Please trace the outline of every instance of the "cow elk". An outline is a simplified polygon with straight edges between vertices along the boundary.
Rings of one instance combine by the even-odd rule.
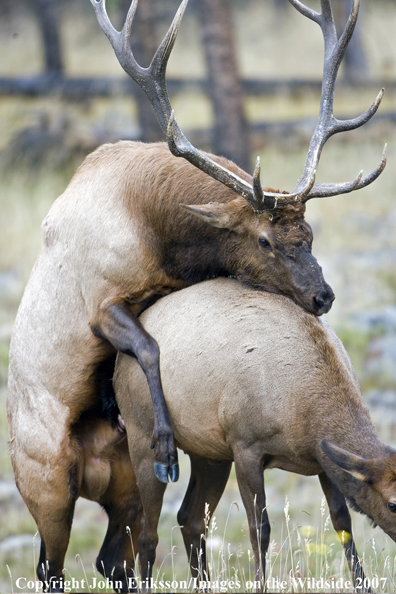
[[[131,464],[116,407],[103,411],[101,395],[109,391],[117,350],[135,357],[143,369],[151,394],[155,418],[152,438],[155,470],[160,481],[178,480],[177,450],[161,386],[158,345],[137,318],[147,307],[162,296],[211,277],[234,276],[246,286],[286,295],[309,312],[319,316],[330,309],[334,296],[311,252],[312,231],[304,219],[305,204],[310,198],[336,195],[361,188],[378,178],[386,163],[385,153],[375,172],[344,184],[315,184],[316,170],[323,145],[332,134],[360,126],[376,113],[382,94],[364,115],[342,122],[331,115],[336,74],[357,18],[358,4],[355,0],[346,29],[338,42],[329,0],[322,0],[322,15],[308,9],[296,0],[292,1],[296,8],[321,25],[325,39],[325,68],[320,114],[301,179],[292,193],[280,193],[261,188],[259,162],[252,177],[224,158],[197,151],[185,138],[173,115],[165,84],[166,65],[188,0],[183,1],[168,32],[147,69],[138,66],[130,49],[130,33],[138,1],[133,0],[122,33],[115,30],[108,19],[104,0],[91,0],[101,26],[110,40],[121,64],[147,94],[169,143],[122,142],[101,146],[86,158],[43,222],[43,247],[30,278],[17,315],[10,348],[8,412],[11,438],[10,449],[17,485],[38,526],[42,542],[37,576],[47,576],[55,582],[61,577],[76,500],[80,495],[101,503],[109,514],[109,526],[100,556],[99,571],[124,576],[123,551],[130,544],[127,536],[118,541],[120,527],[129,524],[133,508],[133,479],[129,485],[124,476]],[[97,455],[105,449],[113,453],[104,459]]]
[[[363,592],[364,578],[352,534],[351,520],[346,501],[370,518],[396,542],[396,451],[379,441],[365,404],[351,363],[341,343],[326,321],[304,311],[286,297],[247,289],[232,279],[214,279],[168,296],[141,315],[146,330],[155,332],[161,352],[161,374],[166,401],[178,446],[190,455],[192,471],[189,485],[178,516],[194,577],[199,566],[198,552],[202,549],[203,563],[201,578],[205,581],[205,554],[202,536],[205,532],[205,503],[209,503],[212,514],[221,496],[234,460],[239,489],[247,513],[251,544],[255,559],[255,581],[265,583],[265,555],[271,538],[263,474],[266,469],[277,468],[303,475],[318,475],[329,506],[332,523],[343,541],[346,557],[357,585]],[[139,538],[139,556],[143,581],[150,577],[158,541],[157,526],[165,487],[154,475],[149,447],[154,420],[149,392],[141,368],[129,357],[119,354],[114,377],[117,400],[127,428],[129,447],[143,509],[142,531]]]

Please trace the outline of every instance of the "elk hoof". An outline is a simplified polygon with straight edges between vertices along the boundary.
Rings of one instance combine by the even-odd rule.
[[[169,470],[169,476],[171,481],[173,482],[177,482],[179,478],[179,467],[178,463],[176,463],[171,466]]]
[[[169,482],[168,475],[168,468],[167,466],[157,462],[154,462],[154,471],[156,476],[159,480],[159,481],[163,483],[167,483]]]
[[[154,471],[157,478],[163,483],[168,483],[170,478],[171,481],[174,482],[178,481],[179,477],[179,467],[178,463],[174,464],[168,468],[166,465],[154,461]],[[170,475],[168,479],[168,474]]]

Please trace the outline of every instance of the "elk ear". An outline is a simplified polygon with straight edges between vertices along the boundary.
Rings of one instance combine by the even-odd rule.
[[[181,207],[185,209],[191,214],[217,228],[231,228],[232,224],[232,215],[235,211],[235,207],[233,201],[230,203],[219,203],[215,202],[202,205],[190,205],[180,204]]]
[[[320,443],[322,449],[326,456],[334,463],[360,481],[370,483],[374,483],[374,478],[370,469],[371,461],[359,456],[339,447],[328,440],[322,439]]]

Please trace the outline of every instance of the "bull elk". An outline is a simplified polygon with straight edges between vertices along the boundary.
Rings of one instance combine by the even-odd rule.
[[[333,116],[334,89],[338,69],[356,24],[360,0],[355,0],[343,34],[338,38],[329,0],[322,0],[322,14],[305,7],[299,0],[289,0],[299,11],[320,25],[324,37],[325,49],[322,93],[319,118],[310,144],[304,171],[292,193],[282,193],[263,188],[260,179],[260,161],[258,157],[252,180],[232,164],[199,151],[187,139],[177,124],[167,91],[165,78],[167,62],[175,42],[188,0],[183,0],[168,32],[157,50],[149,67],[144,69],[137,63],[131,49],[131,30],[139,0],[133,0],[121,33],[113,27],[106,12],[106,0],[91,0],[101,27],[108,38],[122,67],[147,95],[167,140],[169,151],[163,145],[139,146],[139,156],[132,157],[137,163],[142,155],[144,179],[155,177],[155,188],[144,188],[145,196],[139,198],[134,215],[154,239],[144,246],[152,262],[155,251],[155,269],[147,275],[148,263],[142,256],[138,262],[145,273],[142,294],[137,294],[136,286],[129,285],[126,296],[140,314],[148,299],[152,301],[162,294],[214,276],[234,276],[249,286],[290,296],[305,309],[318,315],[328,312],[335,295],[324,281],[321,270],[311,253],[312,233],[303,216],[306,202],[311,198],[337,195],[367,186],[378,177],[386,164],[386,147],[378,169],[363,179],[362,172],[351,182],[331,184],[315,184],[317,166],[325,142],[334,134],[356,128],[367,122],[378,109],[383,93],[382,89],[371,107],[362,115],[353,119],[340,121]],[[133,312],[125,308],[125,295],[117,294],[91,325],[94,335],[111,342],[119,351],[135,355],[145,371],[150,387],[156,419],[153,435],[156,475],[165,482],[178,479],[177,454],[160,384],[157,347],[152,340],[148,341]],[[172,159],[171,154],[184,160],[210,177],[205,179],[192,172],[187,189],[184,179],[190,169]],[[153,288],[153,280],[161,269],[161,278]],[[149,353],[149,370],[141,351]],[[177,172],[174,184],[170,184],[171,170]],[[121,160],[112,146],[112,157]],[[200,183],[204,184],[204,192],[197,190]],[[143,158],[145,151],[151,151],[150,157]],[[174,221],[169,221],[165,214],[170,214]],[[144,254],[144,248],[139,246],[139,253]],[[187,196],[190,204],[182,204]]]
[[[362,398],[357,379],[345,349],[326,321],[307,313],[283,296],[253,291],[230,279],[214,279],[168,296],[141,315],[146,330],[155,332],[161,352],[161,374],[165,396],[177,443],[191,458],[191,479],[178,517],[194,577],[200,565],[198,552],[202,549],[203,565],[201,579],[205,580],[205,554],[202,536],[205,532],[205,503],[209,503],[212,514],[224,490],[233,459],[240,493],[247,513],[251,544],[255,560],[255,581],[265,583],[265,557],[271,535],[264,486],[264,470],[278,468],[303,475],[318,475],[330,509],[331,520],[343,543],[346,557],[360,592],[364,590],[364,576],[352,534],[351,520],[346,501],[370,518],[396,542],[396,451],[380,442]],[[132,358],[119,354],[114,377],[116,397],[126,425],[130,452],[143,508],[133,525],[143,529],[138,540],[142,582],[150,578],[158,540],[157,527],[165,486],[157,480],[152,469],[152,456],[149,447],[154,420],[150,397],[143,373]]]
[[[308,9],[297,0],[291,0],[298,10],[321,25],[325,39],[325,64],[320,114],[301,179],[291,194],[262,189],[259,162],[252,177],[225,159],[198,151],[186,140],[173,115],[165,83],[166,66],[188,0],[183,1],[168,32],[147,69],[138,66],[130,49],[130,33],[138,0],[133,0],[122,33],[115,30],[108,19],[104,0],[91,0],[102,28],[108,36],[123,67],[147,93],[169,143],[148,144],[129,142],[103,145],[86,158],[43,222],[43,247],[29,281],[17,315],[10,348],[8,415],[11,435],[10,450],[17,485],[38,526],[41,538],[41,552],[37,571],[39,578],[60,579],[76,501],[80,495],[101,503],[109,514],[109,524],[101,555],[107,562],[97,568],[109,574],[114,564],[123,578],[123,546],[117,539],[120,526],[128,523],[134,507],[133,484],[122,478],[130,464],[120,419],[114,406],[104,412],[100,395],[110,387],[117,350],[137,358],[148,382],[155,416],[153,435],[155,473],[161,481],[178,480],[177,450],[161,386],[158,345],[137,318],[148,306],[162,296],[211,277],[234,276],[244,284],[263,291],[285,294],[315,316],[329,311],[334,296],[311,252],[312,231],[304,219],[305,204],[310,198],[336,195],[362,188],[376,179],[386,164],[385,150],[380,165],[370,175],[342,184],[319,184],[314,181],[322,146],[332,134],[359,127],[373,116],[379,106],[382,91],[368,111],[353,120],[339,121],[331,115],[337,70],[356,22],[359,2],[355,1],[345,30],[338,42],[329,0],[322,0],[322,15]],[[95,454],[103,446],[114,454],[105,461]]]

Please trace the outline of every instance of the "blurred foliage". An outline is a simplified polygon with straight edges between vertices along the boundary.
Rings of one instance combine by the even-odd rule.
[[[378,329],[370,331],[360,331],[354,327],[346,326],[340,326],[337,331],[337,335],[341,340],[352,362],[354,368],[359,378],[359,382],[363,392],[374,387],[381,389],[387,389],[389,386],[387,381],[384,380],[383,385],[378,385],[378,378],[374,378],[376,382],[373,387],[373,378],[365,373],[365,367],[368,348],[372,340],[384,334],[384,331]],[[390,387],[394,387],[392,383]]]
[[[379,277],[382,281],[385,286],[390,290],[391,294],[391,302],[396,303],[396,269],[389,269],[385,271],[381,271]]]

